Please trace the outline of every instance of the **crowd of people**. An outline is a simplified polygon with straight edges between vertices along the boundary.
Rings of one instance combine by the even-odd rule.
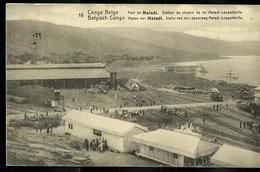
[[[132,96],[134,97],[134,102],[133,102],[135,106],[136,107],[151,106],[157,105],[156,104],[154,100],[152,100],[148,101],[144,99],[140,98],[136,98],[136,96]],[[120,105],[120,108],[127,107],[130,105],[129,102],[130,101],[124,100],[123,101]]]
[[[135,102],[135,106],[137,107],[150,106],[154,106],[156,104],[154,100],[150,100],[148,103],[145,99],[136,99]]]
[[[93,104],[90,108],[90,112],[93,113],[103,113],[108,114],[109,113],[109,109],[104,107],[100,108],[98,106],[94,105]]]
[[[119,110],[115,110],[115,117],[117,118],[130,119],[134,117],[141,117],[145,115],[145,111],[143,110],[130,111],[126,109],[125,109],[118,111]]]
[[[221,111],[222,109],[222,105],[220,104],[216,104],[218,105],[213,105],[213,110],[217,111]],[[226,104],[226,107],[228,107],[228,104]]]
[[[109,146],[108,148],[107,140],[103,138],[101,139],[102,138],[87,139],[87,137],[84,141],[84,144],[87,151],[91,150],[94,151],[98,151],[102,152],[108,150]]]
[[[188,130],[193,131],[194,130],[192,122],[186,122],[186,123],[181,125],[180,129],[183,130]]]
[[[161,112],[165,112],[172,115],[183,114],[184,114],[185,117],[189,116],[188,115],[188,111],[186,109],[180,108],[173,108],[173,110],[171,109],[166,108],[168,107],[162,106],[161,107]]]
[[[253,121],[240,121],[239,127],[242,129],[247,130],[254,131],[260,133],[260,124],[257,123]]]
[[[32,115],[27,115],[27,113],[24,113],[24,120],[27,120],[33,122],[33,129],[34,127],[37,135],[38,131],[40,133],[42,133],[42,130],[46,129],[46,133],[49,134],[53,133],[53,128],[59,125],[59,121],[61,120],[61,116],[58,115],[50,117],[47,111],[45,115],[41,114],[38,114],[37,112]]]

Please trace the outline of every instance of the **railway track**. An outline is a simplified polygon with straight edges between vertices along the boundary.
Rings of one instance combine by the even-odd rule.
[[[255,143],[255,145],[259,145],[260,143],[260,139],[253,135],[249,133],[245,133],[241,130],[240,129],[229,124],[218,119],[211,117],[214,116],[218,115],[218,114],[211,112],[206,112],[210,115],[205,116],[208,117],[206,118],[214,122],[215,123],[230,129],[246,137],[247,138],[251,139],[253,141],[252,143],[256,142]],[[197,111],[198,113],[198,110],[194,110],[193,108],[193,111]],[[243,138],[237,137],[241,140]],[[243,140],[246,141],[250,141],[248,140]],[[222,114],[223,116],[226,114]],[[233,138],[233,135],[232,136]]]
[[[180,99],[187,100],[193,102],[202,103],[203,101],[195,99],[196,98],[190,98],[189,96],[189,98],[186,96],[182,94],[183,95],[179,95],[177,94],[172,93],[170,94],[174,94],[175,99],[179,101],[182,100]],[[168,97],[169,97],[169,93],[162,91],[156,90],[156,91],[161,93],[159,94],[163,94]]]
[[[220,125],[225,126],[229,128],[234,131],[238,132],[239,134],[244,135],[244,136],[253,140],[257,143],[260,144],[260,139],[248,133],[242,133],[244,132],[239,129],[231,125],[229,125],[226,123],[220,120],[212,118],[213,117],[208,117],[208,119],[209,119]]]
[[[233,145],[237,145],[241,147],[249,150],[259,152],[260,154],[260,148],[257,146],[251,147],[253,146],[246,146],[248,145],[238,143],[234,141],[232,141],[223,137],[219,137],[219,135],[212,133],[202,132],[202,134],[208,137],[215,137],[219,140],[225,143],[228,143]]]
[[[202,125],[199,123],[193,121],[192,124],[195,126],[197,126],[204,130],[203,131],[202,133],[205,134],[209,136],[213,136],[219,139],[226,141],[226,142],[238,145],[242,145],[240,146],[245,147],[252,149],[251,147],[240,144],[237,142],[236,141],[241,141],[241,137],[236,136],[226,133],[216,130],[206,126]],[[259,144],[260,143],[255,141],[249,140],[244,140],[245,143],[255,146],[258,146]],[[190,122],[190,120],[184,118],[177,114],[178,115],[173,115],[176,117],[181,121],[186,122]],[[256,150],[260,151],[260,148],[255,148],[252,150]],[[232,140],[230,140],[231,138]],[[234,141],[232,141],[233,139]],[[205,132],[206,131],[208,132]]]
[[[214,116],[219,116],[220,115],[224,117],[226,117],[230,119],[232,119],[239,122],[242,121],[240,119],[235,117],[231,115],[226,114],[228,113],[223,113],[223,111],[218,111],[218,113],[214,112],[211,111],[206,109],[201,109],[202,108],[200,107],[196,108],[199,109],[200,108],[201,110],[202,111],[208,110],[207,111],[207,113],[210,113],[216,115]],[[194,109],[192,109],[192,111],[197,111]]]
[[[232,112],[230,113],[238,114],[245,117],[249,118],[253,120],[255,120],[255,118],[253,118],[251,114],[249,115],[244,114],[247,112],[241,112],[239,109],[239,111],[232,109],[229,108],[228,111]]]

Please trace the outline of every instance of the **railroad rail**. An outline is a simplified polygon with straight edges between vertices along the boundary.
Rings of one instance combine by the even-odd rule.
[[[216,130],[206,126],[202,125],[199,123],[193,121],[192,124],[195,126],[197,126],[206,131],[208,132],[201,132],[204,134],[209,135],[213,135],[213,136],[218,138],[219,139],[224,140],[230,143],[240,145],[243,147],[245,147],[249,148],[253,150],[257,150],[260,151],[260,149],[258,148],[256,148],[252,149],[251,147],[240,144],[238,142],[234,142],[237,141],[241,141],[241,137],[236,136],[226,133]],[[254,140],[243,140],[244,142],[254,146],[258,146],[259,144],[259,142]],[[190,122],[190,120],[186,119],[183,117],[177,114],[173,115],[182,121],[185,122]],[[234,141],[228,140],[230,139],[234,140]],[[228,139],[224,139],[226,138],[230,138]],[[225,138],[223,138],[224,136]]]

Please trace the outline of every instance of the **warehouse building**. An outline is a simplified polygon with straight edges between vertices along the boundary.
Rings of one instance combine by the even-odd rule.
[[[260,93],[260,86],[259,86],[255,88],[254,89],[255,94]]]
[[[154,131],[139,134],[134,136],[134,139],[137,145],[137,149],[136,154],[140,156],[144,157],[163,163],[167,164],[171,166],[177,166],[181,167],[188,166],[210,166],[210,156],[215,153],[218,148],[217,144],[213,144],[205,141],[202,141],[199,134],[189,131],[181,130],[177,130],[171,131],[163,129],[159,129]]]
[[[254,100],[257,106],[260,106],[260,91],[258,94],[257,92],[254,96]]]
[[[178,73],[193,74],[195,74],[197,70],[199,67],[199,65],[197,64],[185,62],[181,63],[178,63],[170,64],[168,67],[167,71]]]
[[[82,88],[91,87],[94,83],[104,82],[110,79],[114,81],[115,74],[107,72],[105,68],[105,64],[101,63],[80,63],[76,64],[41,64],[37,65],[27,64],[22,64],[7,65],[6,70],[6,77],[8,88],[16,88],[20,86],[27,85],[40,85],[48,87],[51,87],[59,89],[64,88]]]
[[[254,97],[254,101],[256,106],[254,108],[254,114],[256,115],[260,115],[260,92],[256,93],[255,93]]]
[[[250,168],[256,167],[260,167],[260,153],[255,152],[245,149],[229,145],[225,144],[211,157],[211,162],[213,166],[217,166],[234,167],[252,167]]]
[[[129,152],[135,150],[135,144],[133,141],[133,135],[143,133],[147,131],[147,128],[139,125],[135,123],[128,122],[99,115],[95,115],[88,112],[82,111],[78,111],[74,110],[67,113],[63,118],[65,121],[65,132],[79,137],[83,139],[103,138],[107,140],[108,146],[121,152]]]

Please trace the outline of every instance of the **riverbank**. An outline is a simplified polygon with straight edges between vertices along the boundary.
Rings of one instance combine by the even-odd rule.
[[[119,60],[107,65],[108,72],[109,71],[117,72],[119,77],[143,79],[145,82],[147,77],[152,77],[159,74],[161,72],[163,72],[163,69],[170,64],[176,63],[186,65],[200,65],[204,66],[208,73],[201,73],[197,72],[195,76],[200,80],[205,83],[204,78],[210,82],[226,82],[231,83],[232,86],[234,82],[239,85],[248,85],[253,87],[255,86],[259,86],[260,82],[259,78],[260,68],[257,67],[260,65],[260,60],[259,56],[221,56],[217,59],[203,60],[198,59],[189,61],[175,61],[169,60],[161,62],[158,58],[157,60],[143,61],[131,61]],[[163,76],[159,76],[164,78],[164,74],[168,83],[170,81],[182,82],[186,82],[188,77],[188,81],[193,82],[186,74],[169,74],[166,72],[164,72]],[[238,74],[238,79],[228,79],[224,74],[231,71]],[[160,84],[163,82],[154,83],[161,80],[155,79],[156,82],[150,81],[156,85]],[[198,84],[202,86],[205,84]]]
[[[230,96],[237,93],[242,90],[250,90],[254,88],[255,88],[255,86],[247,84],[233,83],[229,83],[225,81],[217,80],[211,80],[197,77],[193,75],[176,73],[172,72],[168,72],[158,71],[148,70],[137,68],[133,68],[130,70],[125,70],[119,73],[118,72],[118,77],[121,78],[133,78],[138,79],[140,80],[142,84],[146,85],[147,87],[160,88],[166,88],[171,85],[189,87],[195,87],[193,88],[208,90],[212,88],[216,88],[225,95],[229,97]]]

